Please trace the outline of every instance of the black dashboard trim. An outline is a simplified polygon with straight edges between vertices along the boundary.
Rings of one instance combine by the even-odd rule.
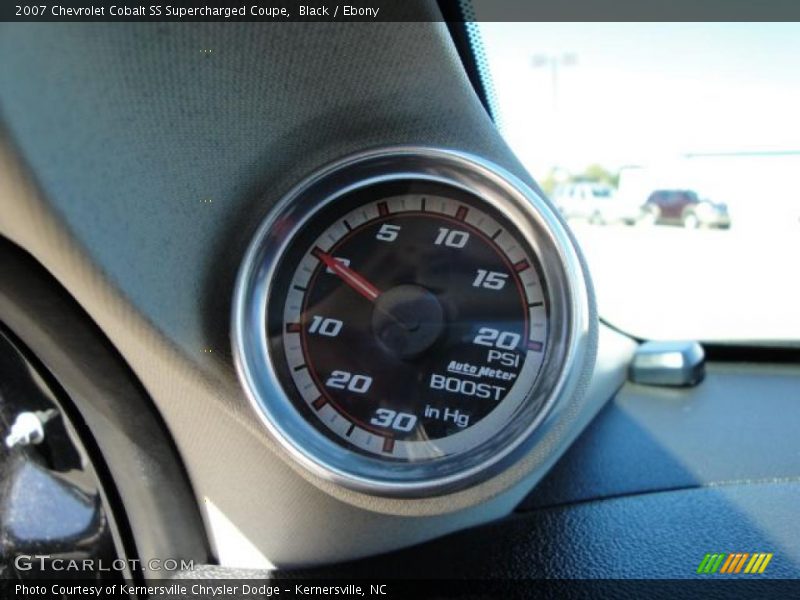
[[[59,401],[74,423],[79,424],[82,442],[87,445],[110,497],[127,552],[145,561],[151,558],[180,558],[207,561],[210,554],[204,526],[188,478],[170,434],[144,388],[104,334],[68,293],[25,251],[0,236],[0,329],[24,349],[29,360],[35,361],[48,376],[50,386],[61,391]]]

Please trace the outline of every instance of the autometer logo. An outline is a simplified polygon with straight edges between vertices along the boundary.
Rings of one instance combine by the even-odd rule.
[[[763,574],[771,560],[774,553],[706,553],[700,563],[696,572],[700,574]]]

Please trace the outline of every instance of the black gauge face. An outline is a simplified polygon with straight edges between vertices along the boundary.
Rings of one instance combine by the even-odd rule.
[[[469,452],[504,430],[530,397],[548,349],[548,298],[537,255],[509,219],[489,203],[452,187],[395,184],[364,189],[336,200],[311,216],[289,243],[278,265],[271,286],[267,329],[270,358],[288,398],[311,427],[351,451],[392,462],[419,462]]]

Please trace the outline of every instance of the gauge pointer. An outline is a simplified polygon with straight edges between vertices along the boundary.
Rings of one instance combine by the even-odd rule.
[[[395,314],[395,311],[387,309],[382,302],[378,302],[379,298],[387,298],[381,291],[360,274],[337,260],[331,255],[316,247],[311,253],[316,257],[327,267],[343,280],[349,287],[372,302],[377,303],[375,307],[378,313],[382,313],[397,324],[407,333],[413,333],[419,329],[420,323],[413,314],[408,314],[403,318]]]
[[[372,302],[375,302],[382,292],[361,275],[338,261],[332,256],[315,247],[313,254],[321,261],[332,271],[336,274],[349,286],[358,293]]]

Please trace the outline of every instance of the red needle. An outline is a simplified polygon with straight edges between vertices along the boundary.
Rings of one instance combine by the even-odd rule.
[[[332,256],[324,252],[318,248],[314,248],[313,254],[331,270],[335,273],[349,286],[364,297],[373,302],[375,302],[382,292],[361,275],[343,264]]]

